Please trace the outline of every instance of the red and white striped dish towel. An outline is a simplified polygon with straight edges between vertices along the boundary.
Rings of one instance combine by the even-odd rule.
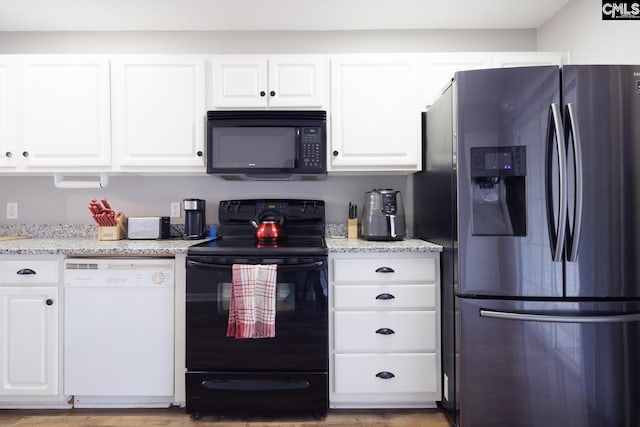
[[[275,337],[276,295],[277,264],[263,265],[234,264],[232,271],[232,285],[229,309],[228,327],[226,336],[238,339],[253,338],[264,338]]]

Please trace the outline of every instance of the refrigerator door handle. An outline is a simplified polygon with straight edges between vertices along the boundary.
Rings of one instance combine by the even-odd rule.
[[[566,171],[566,146],[564,138],[564,133],[561,118],[561,110],[558,104],[554,103],[550,105],[549,112],[547,129],[546,166],[546,180],[545,184],[546,190],[547,218],[553,262],[561,262],[562,258],[565,236],[565,232],[567,213],[567,194]],[[557,154],[558,168],[559,199],[558,203],[557,224],[554,222],[555,216],[553,210],[553,178],[552,174],[553,156],[553,146],[554,134],[555,136]]]
[[[577,258],[581,229],[581,223],[583,207],[583,168],[581,146],[581,141],[577,124],[577,118],[574,105],[569,102],[566,106],[565,123],[569,124],[565,129],[565,140],[568,142],[570,138],[572,142],[575,176],[575,197],[574,206],[573,232],[572,234],[567,221],[567,250],[569,262],[576,262]]]
[[[505,320],[535,321],[540,322],[567,323],[614,323],[635,322],[640,321],[640,313],[595,315],[555,315],[500,311],[480,309],[480,317],[491,318]]]

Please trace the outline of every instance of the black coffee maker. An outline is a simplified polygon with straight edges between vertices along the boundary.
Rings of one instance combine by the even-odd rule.
[[[189,198],[191,199],[183,199],[183,206],[185,217],[183,239],[203,239],[207,234],[206,225],[205,204],[205,200]]]

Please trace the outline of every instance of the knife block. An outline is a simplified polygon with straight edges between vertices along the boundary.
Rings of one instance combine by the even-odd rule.
[[[358,237],[358,228],[357,219],[348,219],[347,226],[347,238],[350,239],[357,239]]]
[[[98,240],[105,241],[112,241],[125,239],[127,235],[127,219],[125,215],[122,215],[117,221],[117,226],[102,226],[98,227]]]

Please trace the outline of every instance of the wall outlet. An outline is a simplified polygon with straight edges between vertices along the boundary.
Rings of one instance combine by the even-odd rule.
[[[180,203],[178,202],[172,202],[170,206],[170,217],[173,218],[178,218],[181,216],[181,212]]]
[[[9,219],[18,219],[18,203],[16,202],[7,202],[6,207],[6,218]]]

